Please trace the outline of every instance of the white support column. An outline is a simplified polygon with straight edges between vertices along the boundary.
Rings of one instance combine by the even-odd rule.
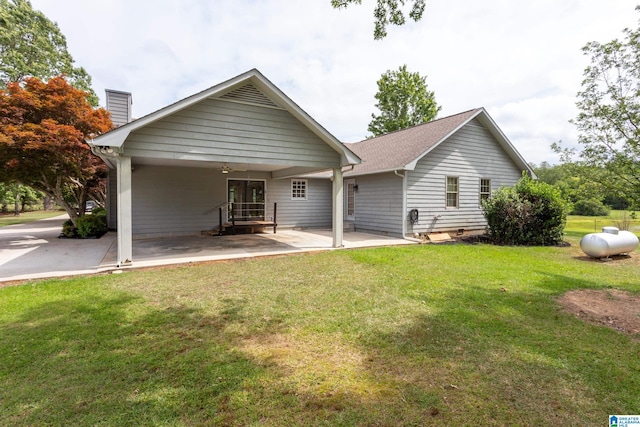
[[[333,238],[333,248],[339,248],[343,246],[343,233],[344,211],[343,175],[341,168],[333,169],[333,208],[332,212],[333,218],[332,222]]]
[[[118,266],[129,265],[132,263],[132,194],[131,160],[131,157],[119,156],[117,159],[117,213],[118,219],[117,228],[118,250],[118,258],[117,262]]]

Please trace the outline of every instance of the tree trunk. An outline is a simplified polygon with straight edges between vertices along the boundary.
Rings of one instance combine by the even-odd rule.
[[[48,183],[44,178],[40,183],[40,189],[61,207],[63,208],[68,215],[74,226],[76,226],[76,220],[85,213],[85,205],[87,198],[86,186],[80,185],[75,190],[74,198],[80,206],[73,206],[66,201],[63,194],[63,188],[62,177],[58,176],[55,183]]]
[[[65,201],[63,197],[61,191],[60,194],[53,197],[57,202],[65,211],[68,215],[75,227],[76,225],[76,219],[84,212],[79,212],[72,206]]]
[[[76,221],[79,216],[78,211],[65,200],[63,195],[62,188],[62,181],[60,177],[58,177],[55,187],[47,186],[45,193],[49,195],[59,206],[63,208],[68,215],[74,226],[76,225]]]
[[[43,203],[44,210],[51,210],[52,208],[53,201],[50,195],[46,194]]]
[[[20,214],[20,200],[21,200],[19,191],[17,191],[15,196],[14,203],[14,216],[19,216]]]

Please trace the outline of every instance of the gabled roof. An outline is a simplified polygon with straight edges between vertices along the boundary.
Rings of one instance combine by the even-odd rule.
[[[413,170],[418,161],[468,123],[477,118],[496,139],[510,157],[522,170],[526,170],[534,176],[533,172],[530,167],[483,108],[478,108],[433,121],[352,144],[346,145],[364,161],[346,174],[351,175],[362,175],[392,171]]]
[[[87,141],[90,146],[101,147],[111,147],[116,151],[121,150],[126,139],[131,132],[191,106],[208,98],[215,97],[223,97],[233,91],[239,89],[248,84],[252,84],[266,95],[268,99],[287,111],[332,148],[341,154],[343,165],[358,164],[362,160],[304,111],[278,88],[255,68],[231,79],[188,97],[97,137]]]

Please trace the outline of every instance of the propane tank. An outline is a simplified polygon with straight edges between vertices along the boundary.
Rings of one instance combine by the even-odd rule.
[[[585,235],[580,242],[581,249],[589,256],[596,258],[603,258],[620,254],[633,252],[639,246],[639,239],[635,234],[628,231],[621,231],[617,228],[608,226],[603,228],[601,233],[593,233]]]

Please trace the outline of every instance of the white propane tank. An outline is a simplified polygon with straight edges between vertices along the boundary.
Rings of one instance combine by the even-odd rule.
[[[634,251],[639,245],[639,239],[635,234],[628,231],[621,231],[615,227],[603,227],[602,232],[588,234],[583,237],[580,242],[581,249],[589,256],[596,258],[603,258],[624,253],[629,253]]]

